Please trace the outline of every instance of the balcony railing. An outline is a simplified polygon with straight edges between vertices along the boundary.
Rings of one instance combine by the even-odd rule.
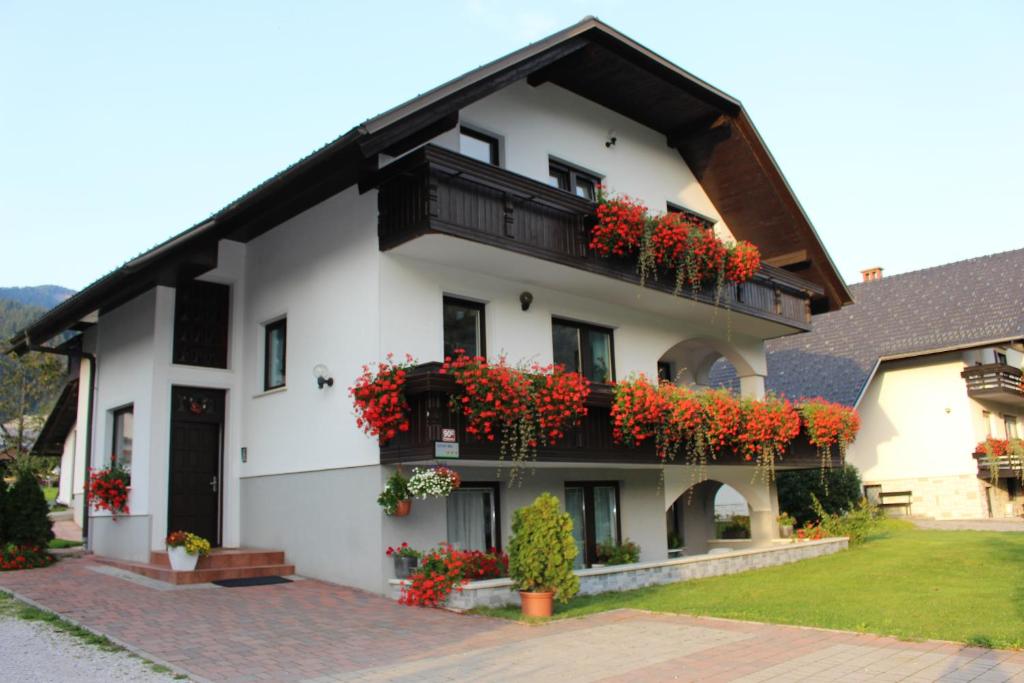
[[[995,456],[990,458],[985,454],[974,453],[974,457],[977,461],[978,471],[978,477],[985,479],[993,479],[993,470],[996,470],[995,478],[1022,478],[1024,474],[1024,459],[1018,456],[1009,455],[1005,456]]]
[[[1009,365],[998,363],[968,367],[960,374],[966,381],[968,395],[973,398],[985,399],[1015,404],[1024,404],[1024,373],[1019,369]]]
[[[430,144],[384,168],[370,184],[379,186],[379,249],[388,250],[426,234],[446,234],[636,284],[640,282],[634,259],[603,258],[590,251],[588,229],[595,219],[595,203],[537,181]],[[738,285],[728,285],[719,294],[718,303],[735,311],[806,330],[810,328],[811,298],[824,292],[819,286],[782,269],[764,265],[751,281]],[[716,303],[715,286],[706,286],[696,293],[687,288],[679,295],[710,304]],[[675,279],[667,274],[646,285],[671,294]]]
[[[449,407],[450,397],[459,390],[451,375],[439,373],[441,363],[426,363],[415,367],[409,373],[406,386],[406,397],[410,405],[410,429],[379,449],[381,464],[413,463],[434,460],[438,455],[437,444],[444,441],[445,430],[454,430],[459,460],[496,461],[499,457],[499,443],[483,441],[466,434],[463,416]],[[614,391],[610,385],[591,385],[591,391],[586,404],[589,411],[579,427],[569,430],[559,444],[539,449],[537,461],[555,463],[656,464],[660,462],[654,451],[653,444],[638,448],[630,448],[614,443],[610,413]],[[794,469],[817,468],[820,462],[816,451],[802,435],[792,444],[790,451],[778,465],[783,468]],[[733,452],[719,456],[712,464],[754,466]],[[833,456],[833,466],[840,466],[839,456]],[[681,455],[676,463],[684,464]]]

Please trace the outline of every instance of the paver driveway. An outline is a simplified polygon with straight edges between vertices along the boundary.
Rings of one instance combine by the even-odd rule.
[[[486,618],[398,606],[391,601],[353,589],[310,580],[278,585],[232,589],[211,587],[159,590],[152,583],[126,580],[88,558],[66,560],[48,569],[0,574],[0,586],[132,647],[144,655],[190,672],[196,679],[241,681],[282,680],[364,680],[368,681],[497,680],[564,681],[618,680],[781,681],[932,681],[1024,681],[1024,653],[962,647],[940,642],[907,643],[877,636],[623,610],[533,627]]]

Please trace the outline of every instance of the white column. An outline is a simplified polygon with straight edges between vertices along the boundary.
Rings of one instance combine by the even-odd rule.
[[[757,374],[748,374],[750,375],[740,376],[740,396],[747,398],[760,399],[764,398],[766,392],[765,387],[765,376]]]

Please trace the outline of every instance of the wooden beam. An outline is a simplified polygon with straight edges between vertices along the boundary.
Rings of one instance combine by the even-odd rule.
[[[809,260],[806,248],[795,251],[764,259],[764,263],[781,268],[810,261]]]

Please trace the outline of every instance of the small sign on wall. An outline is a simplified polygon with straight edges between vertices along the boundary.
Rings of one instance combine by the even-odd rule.
[[[442,428],[442,439],[441,439],[443,443],[456,443],[457,440],[456,435],[456,429],[452,428]]]
[[[457,459],[460,457],[459,452],[459,444],[455,443],[435,442],[435,458],[440,459]]]

